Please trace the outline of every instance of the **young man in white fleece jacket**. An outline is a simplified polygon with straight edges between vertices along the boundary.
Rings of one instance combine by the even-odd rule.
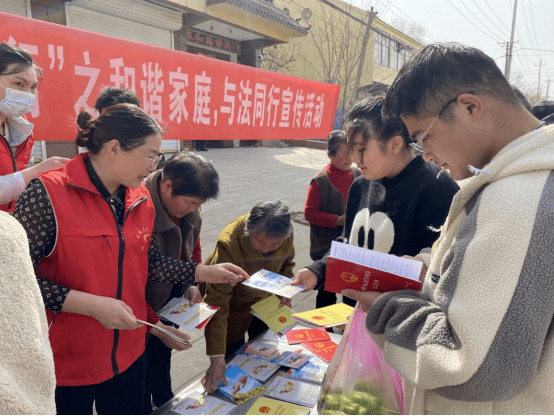
[[[405,378],[407,398],[411,413],[464,414],[554,414],[554,284],[552,278],[554,271],[554,126],[545,127],[522,106],[493,60],[478,50],[457,44],[433,44],[421,50],[402,68],[387,95],[383,112],[387,115],[400,115],[421,151],[430,151],[442,160],[454,179],[460,180],[473,176],[456,195],[438,241],[434,244],[431,261],[421,292],[401,291],[384,294],[353,292],[346,294],[360,301],[368,312],[366,326],[384,351],[387,361]]]

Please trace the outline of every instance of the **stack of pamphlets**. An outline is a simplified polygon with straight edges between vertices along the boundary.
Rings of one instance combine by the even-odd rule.
[[[251,406],[246,415],[308,415],[311,411],[311,409],[306,407],[296,405],[272,399],[265,397],[261,397]]]
[[[200,329],[204,327],[209,320],[216,312],[219,307],[210,306],[204,303],[198,303],[193,306],[190,305],[190,301],[184,297],[180,298],[172,298],[158,313],[159,316],[172,322],[178,325],[183,329],[189,331],[195,328]]]
[[[272,344],[264,343],[257,341],[250,341],[244,345],[239,351],[246,354],[258,356],[269,357],[273,355],[277,350],[277,346]]]
[[[279,354],[280,356],[271,359],[270,362],[276,364],[292,368],[299,368],[306,364],[313,356],[306,354],[298,353],[290,351],[285,351]]]
[[[292,310],[287,306],[280,307],[280,300],[277,296],[273,295],[253,305],[252,306],[253,314],[267,324],[270,329],[275,333],[283,335],[298,323],[292,318]]]
[[[420,261],[408,259],[367,249],[352,245],[333,241],[327,261],[325,284],[325,290],[339,294],[343,289],[351,289],[361,291],[371,291],[384,292],[407,289],[418,290],[422,287],[419,278],[423,263]]]
[[[261,394],[267,390],[267,388],[261,385],[261,383],[254,379],[249,377],[247,373],[237,366],[229,366],[226,370],[225,375],[229,384],[226,387],[221,380],[218,385],[218,390],[226,397],[238,404],[244,403],[248,400]]]
[[[183,415],[215,415],[228,414],[234,410],[237,406],[215,397],[207,395],[203,395],[198,392],[193,392],[190,396],[182,401],[177,407],[173,409],[173,412]]]
[[[250,279],[243,281],[243,285],[249,286],[261,290],[275,294],[282,297],[291,298],[296,294],[306,289],[306,287],[301,285],[295,286],[291,286],[291,279],[273,272],[262,269],[251,276]]]
[[[320,386],[316,384],[302,381],[285,377],[277,376],[268,388],[265,396],[295,404],[301,406],[312,408],[316,404],[319,397],[320,390]]]
[[[291,368],[286,371],[287,378],[288,377],[311,382],[321,384],[325,375],[328,365],[321,363],[317,363],[310,361],[300,368],[296,369]]]
[[[323,327],[321,326],[330,327],[347,323],[350,316],[353,312],[354,308],[343,303],[339,303],[330,306],[299,313],[292,314],[294,318],[308,324]]]
[[[263,383],[267,381],[271,376],[274,373],[280,368],[280,365],[271,363],[265,360],[258,359],[245,355],[236,355],[228,364],[228,366],[238,366],[244,371],[251,377]]]

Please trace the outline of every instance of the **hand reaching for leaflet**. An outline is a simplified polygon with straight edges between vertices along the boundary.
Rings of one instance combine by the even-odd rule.
[[[196,282],[219,283],[228,283],[234,286],[235,285],[243,280],[250,279],[249,275],[241,268],[230,263],[221,263],[223,264],[207,265],[199,264],[196,268]]]
[[[213,393],[218,387],[219,381],[223,381],[224,385],[229,385],[225,376],[226,365],[224,357],[220,356],[221,357],[210,357],[211,364],[201,381],[205,391],[209,393]]]

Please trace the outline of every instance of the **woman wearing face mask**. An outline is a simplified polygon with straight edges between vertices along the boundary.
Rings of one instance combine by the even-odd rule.
[[[240,267],[228,264],[206,266],[177,260],[161,255],[152,236],[155,212],[150,196],[142,182],[156,167],[161,146],[162,131],[156,122],[136,105],[119,104],[109,108],[96,120],[84,111],[79,114],[76,144],[89,150],[81,153],[64,166],[47,172],[32,180],[17,202],[14,216],[27,231],[31,256],[51,326],[49,332],[56,372],[56,405],[58,414],[92,414],[94,403],[98,414],[138,414],[142,412],[146,366],[145,345],[146,329],[137,320],[147,321],[171,332],[178,330],[162,324],[153,312],[149,313],[145,298],[146,279],[188,286],[201,281],[235,284],[248,276]],[[153,328],[152,335],[160,337],[159,331]],[[185,334],[177,332],[181,338],[188,338]],[[180,350],[190,347],[181,344]]]
[[[412,152],[408,132],[401,119],[384,120],[381,116],[383,98],[361,100],[350,111],[346,119],[348,141],[351,147],[354,161],[362,171],[362,176],[354,181],[349,191],[344,229],[341,240],[350,244],[398,256],[416,257],[427,265],[430,261],[431,247],[440,234],[435,230],[442,226],[448,213],[452,199],[459,187],[447,173],[438,176],[440,169]],[[295,276],[295,282],[310,287],[323,282],[325,277],[327,256],[302,270]]]
[[[62,165],[70,159],[53,157],[27,169],[34,141],[32,134],[33,124],[27,121],[23,116],[30,111],[35,99],[35,94],[41,75],[41,71],[33,62],[31,55],[22,49],[0,42],[0,210],[12,212],[15,206],[15,200],[24,189],[30,179],[45,171]]]

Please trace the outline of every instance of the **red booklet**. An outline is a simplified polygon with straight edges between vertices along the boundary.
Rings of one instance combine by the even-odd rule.
[[[304,329],[290,330],[286,333],[286,337],[289,344],[296,344],[306,342],[325,341],[330,339],[328,332],[323,328],[315,328],[311,329]]]
[[[351,289],[362,291],[386,292],[406,289],[418,291],[421,287],[419,276],[423,262],[403,258],[358,247],[343,243],[333,242],[327,261],[327,266],[325,284],[325,290],[339,294],[343,289]]]
[[[331,361],[337,349],[337,344],[331,340],[324,341],[310,342],[302,343],[302,346],[306,348],[315,354],[322,359],[327,362]]]

